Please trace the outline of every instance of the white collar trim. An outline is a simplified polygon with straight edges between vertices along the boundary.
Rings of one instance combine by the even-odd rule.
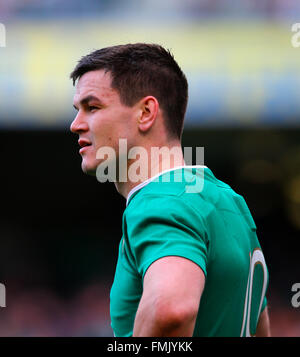
[[[187,168],[207,168],[207,166],[203,165],[185,165],[183,166],[179,166],[163,171],[156,175],[150,178],[139,184],[133,188],[132,188],[127,197],[126,203],[126,207],[127,206],[131,196],[137,191],[139,190],[148,184],[153,181],[160,176],[168,172],[170,172],[178,169]]]

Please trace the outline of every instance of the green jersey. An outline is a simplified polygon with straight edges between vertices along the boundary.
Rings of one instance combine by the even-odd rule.
[[[132,336],[135,317],[143,290],[143,278],[149,266],[158,259],[168,256],[178,256],[191,260],[201,268],[205,275],[205,286],[202,294],[193,336],[250,336],[255,334],[259,316],[266,305],[266,293],[268,282],[268,273],[264,257],[256,233],[256,226],[243,197],[234,192],[230,186],[215,178],[211,170],[204,166],[186,166],[165,172],[135,187],[128,196],[122,223],[123,234],[119,246],[119,255],[110,297],[111,324],[115,337]]]

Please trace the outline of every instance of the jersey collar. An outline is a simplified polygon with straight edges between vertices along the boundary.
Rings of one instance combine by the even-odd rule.
[[[139,184],[133,188],[132,188],[127,197],[126,203],[126,207],[127,206],[133,194],[139,190],[144,187],[148,184],[153,181],[160,176],[168,172],[174,171],[178,169],[187,168],[207,168],[207,166],[203,165],[186,165],[182,166],[178,166],[171,169],[165,170],[154,176],[150,178]]]

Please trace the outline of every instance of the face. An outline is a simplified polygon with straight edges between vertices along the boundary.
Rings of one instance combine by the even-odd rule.
[[[111,88],[111,74],[102,70],[86,72],[79,80],[77,84],[73,103],[75,108],[78,112],[74,120],[71,125],[70,130],[79,135],[79,144],[81,148],[79,152],[82,157],[82,167],[83,171],[89,174],[95,175],[97,167],[103,160],[96,159],[97,150],[102,147],[108,146],[114,149],[116,153],[116,157],[118,157],[119,138],[125,138],[129,141],[135,134],[135,128],[134,124],[137,113],[136,107],[127,107],[121,103],[119,95],[117,91]]]

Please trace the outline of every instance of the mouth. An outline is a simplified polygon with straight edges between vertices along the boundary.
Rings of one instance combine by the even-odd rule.
[[[81,153],[86,150],[88,150],[86,149],[92,145],[89,141],[88,141],[84,139],[80,139],[79,138],[78,143],[81,148],[79,151]]]

